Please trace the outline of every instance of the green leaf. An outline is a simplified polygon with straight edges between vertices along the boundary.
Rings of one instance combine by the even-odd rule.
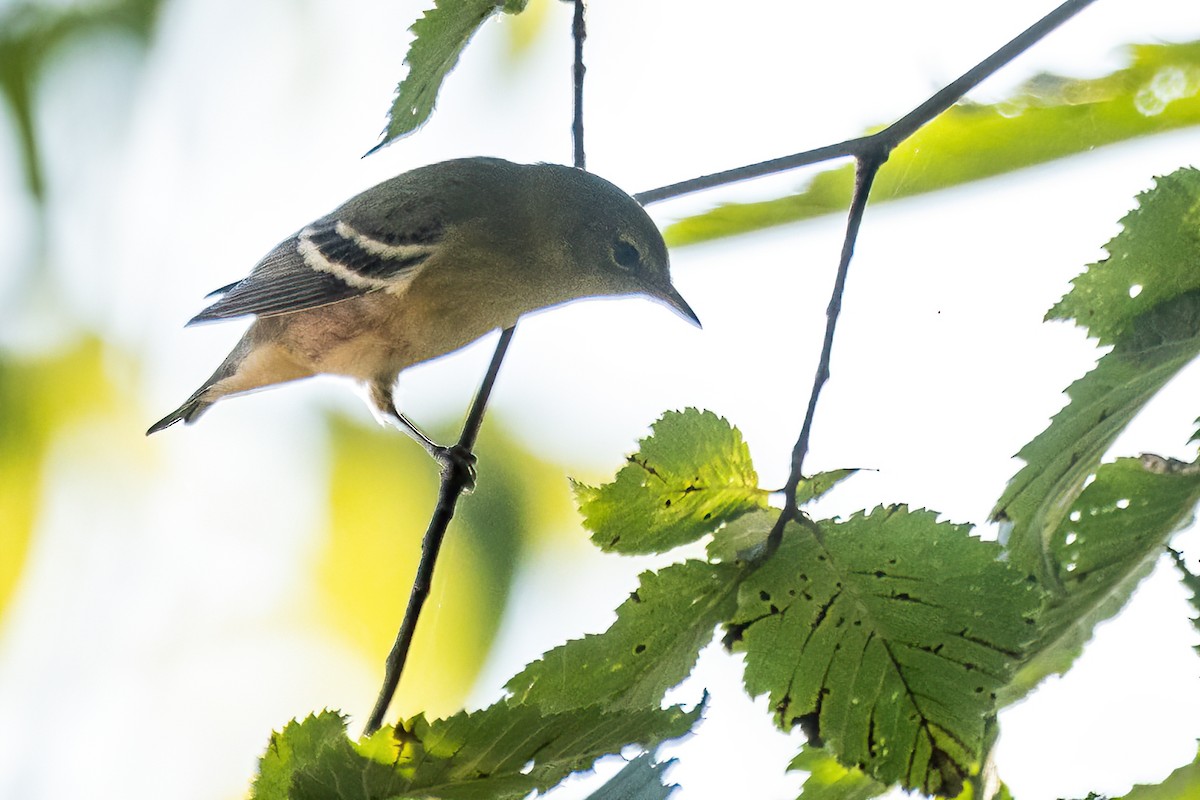
[[[433,110],[442,82],[455,65],[466,44],[488,18],[497,12],[518,13],[524,9],[528,0],[509,0],[499,3],[494,0],[435,0],[434,7],[426,11],[410,28],[415,37],[404,60],[410,71],[398,86],[381,141],[368,154],[416,130],[427,121]]]
[[[824,495],[839,483],[858,471],[855,467],[823,472],[801,480],[798,486],[796,501],[798,507],[802,507]]]
[[[340,714],[327,710],[317,714],[312,714],[302,722],[293,720],[280,732],[272,734],[266,753],[260,760],[259,772],[252,785],[251,796],[257,800],[290,800],[298,796],[294,791],[298,777],[320,765],[328,767],[339,761],[355,761],[360,755],[346,735],[346,721]],[[365,758],[363,766],[377,778],[386,776],[386,768],[370,758]],[[386,734],[378,732],[371,738],[368,753],[376,753],[380,736],[390,737],[390,731]],[[339,794],[330,796],[343,797]]]
[[[1193,572],[1188,568],[1182,553],[1173,549],[1169,549],[1170,554],[1178,571],[1181,575],[1181,581],[1186,589],[1191,592],[1190,602],[1194,610],[1198,612],[1197,616],[1192,618],[1193,625],[1200,631],[1200,573]],[[1200,645],[1196,645],[1193,649],[1200,653]]]
[[[804,781],[799,800],[868,800],[889,790],[889,786],[876,781],[857,768],[844,766],[825,750],[806,745],[789,765],[789,770],[799,770],[809,772],[809,777]]]
[[[677,706],[625,712],[606,712],[593,707],[552,714],[538,708],[502,702],[480,711],[460,713],[432,724],[420,715],[409,720],[401,730],[385,729],[354,743],[345,734],[345,719],[330,711],[285,726],[283,733],[273,734],[251,793],[255,800],[374,800],[408,797],[430,797],[470,800],[516,800],[533,791],[544,791],[575,771],[589,768],[597,758],[636,744],[648,749],[686,733],[701,715],[703,704],[688,712]]]
[[[993,513],[994,518],[1012,524],[1006,535],[1014,560],[1037,573],[1047,586],[1060,590],[1046,544],[1111,443],[1148,401],[1200,351],[1200,239],[1193,230],[1200,220],[1195,211],[1200,200],[1200,175],[1193,170],[1181,170],[1159,180],[1155,188],[1139,196],[1139,206],[1122,220],[1123,230],[1107,245],[1110,256],[1076,279],[1072,291],[1050,311],[1050,318],[1073,318],[1114,349],[1102,358],[1094,370],[1067,389],[1070,404],[1054,417],[1049,427],[1017,453],[1026,465],[1010,483]],[[1132,285],[1143,286],[1136,299],[1129,296]]]
[[[1109,257],[1093,265],[1072,281],[1073,289],[1047,313],[1047,319],[1073,319],[1103,344],[1111,344],[1132,326],[1138,317],[1161,303],[1193,290],[1200,289],[1200,169],[1184,168],[1156,180],[1155,187],[1138,196],[1138,205],[1121,222],[1123,231],[1105,246]]]
[[[1065,589],[1065,596],[1050,606],[1043,615],[1031,659],[1023,666],[1012,683],[999,694],[1002,706],[1022,697],[1048,675],[1065,672],[1081,652],[1097,624],[1115,615],[1125,604],[1138,584],[1152,569],[1172,534],[1189,521],[1200,498],[1200,471],[1168,471],[1154,467],[1165,460],[1154,457],[1120,459],[1097,469],[1094,480],[1083,490],[1050,539],[1050,556],[1058,583]]]
[[[690,408],[680,412],[668,412],[652,426],[652,435],[641,441],[639,453],[628,457],[628,464],[620,470],[614,482],[597,488],[576,483],[576,493],[585,526],[593,532],[592,540],[600,549],[628,554],[662,552],[697,539],[747,511],[767,506],[767,492],[758,488],[758,479],[742,436],[726,420],[710,412]]]
[[[676,786],[664,784],[664,771],[675,761],[669,760],[655,764],[649,753],[643,753],[629,762],[619,773],[609,780],[604,785],[588,796],[587,800],[666,800]]]
[[[816,744],[824,743],[843,764],[856,766],[876,780],[948,796],[956,795],[983,757],[986,721],[994,713],[996,693],[1010,680],[1032,637],[1042,595],[1027,575],[999,559],[1000,546],[971,537],[966,526],[936,522],[934,513],[897,506],[854,516],[843,522],[789,524],[779,551],[741,584],[738,612],[729,634],[746,651],[746,687],[755,696],[766,692],[783,730],[800,725]]]
[[[617,619],[604,634],[592,634],[556,647],[510,680],[506,686],[516,701],[553,711],[597,704],[612,709],[633,709],[658,706],[665,692],[688,676],[701,649],[712,641],[715,628],[734,615],[740,570],[732,565],[712,565],[702,561],[691,560],[667,567],[657,573],[643,573],[639,587],[617,610]]]
[[[1049,539],[1058,528],[1107,449],[1144,405],[1200,352],[1200,291],[1193,291],[1167,301],[1139,316],[1091,372],[1072,384],[1067,391],[1071,403],[1054,417],[1049,427],[1017,453],[1026,464],[1009,484],[993,513],[994,518],[1007,523],[1006,540],[1015,563],[1035,572],[1047,587],[1063,592],[1049,552]]]
[[[1200,123],[1200,42],[1131,46],[1131,65],[1099,79],[1075,79],[1043,74],[1032,79],[1012,97],[993,106],[961,102],[925,126],[894,150],[877,176],[871,198],[874,203],[926,193],[1091,150],[1099,146]],[[805,188],[789,196],[753,203],[729,203],[670,225],[664,234],[673,248],[845,210],[852,194],[854,175],[852,164],[818,174]]]
[[[1136,785],[1125,795],[1117,800],[1193,800],[1200,796],[1200,755],[1193,762],[1175,770],[1161,783],[1154,785]]]

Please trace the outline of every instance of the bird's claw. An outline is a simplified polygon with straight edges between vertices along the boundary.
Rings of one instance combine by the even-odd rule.
[[[474,490],[476,483],[476,469],[477,457],[466,447],[457,444],[447,447],[438,445],[432,454],[441,466],[441,472],[443,479],[457,477],[462,484],[464,493],[470,493]]]

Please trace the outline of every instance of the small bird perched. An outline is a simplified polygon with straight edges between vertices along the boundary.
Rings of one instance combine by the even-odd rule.
[[[244,279],[211,293],[221,297],[191,320],[190,324],[253,315],[257,318],[214,374],[182,405],[149,428],[150,435],[181,420],[190,423],[224,397],[319,374],[345,375],[363,382],[376,409],[423,444],[437,458],[446,454],[396,409],[393,392],[400,371],[458,349],[493,330],[512,326],[522,314],[586,297],[640,294],[659,300],[699,327],[699,320],[670,282],[667,251],[661,235],[642,207],[618,187],[586,171],[553,164],[520,165],[499,159],[478,157],[441,162],[409,171],[363,192],[278,245]]]

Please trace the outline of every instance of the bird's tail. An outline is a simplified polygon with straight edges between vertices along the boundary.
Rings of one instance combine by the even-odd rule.
[[[294,356],[285,349],[276,345],[270,338],[276,334],[259,329],[266,320],[258,320],[250,328],[209,379],[178,408],[148,428],[147,435],[158,432],[180,421],[191,423],[224,397],[248,392],[285,382],[311,377],[314,373],[311,367],[297,362]]]
[[[147,436],[165,429],[180,421],[191,423],[206,411],[216,402],[226,395],[245,390],[246,386],[230,385],[230,379],[235,379],[247,356],[253,348],[252,335],[253,327],[243,337],[209,379],[178,408],[155,423],[147,431]]]
[[[180,421],[191,423],[212,405],[213,401],[202,399],[210,385],[207,384],[185,401],[181,406],[152,425],[146,432],[147,436],[163,430]]]

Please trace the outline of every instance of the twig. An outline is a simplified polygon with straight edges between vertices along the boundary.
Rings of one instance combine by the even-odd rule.
[[[422,542],[420,558],[403,620],[392,648],[385,663],[384,681],[373,709],[364,727],[364,735],[369,735],[379,730],[400,682],[423,606],[429,594],[434,570],[444,537],[455,512],[458,500],[472,482],[472,474],[464,461],[461,467],[444,470],[440,481],[438,499]],[[515,333],[516,325],[501,331],[494,354],[466,419],[455,450],[469,459],[474,449],[490,395],[509,345]],[[575,42],[573,124],[574,161],[576,168],[584,168],[582,101],[585,69],[582,61],[583,41],[586,36],[584,16],[584,0],[574,0],[575,10],[572,31]]]
[[[574,11],[572,29],[574,44],[574,59],[573,82],[574,86],[572,135],[574,150],[573,165],[579,169],[586,169],[586,156],[584,146],[583,105],[583,92],[586,69],[583,59],[583,47],[586,37],[585,0],[574,0]]]
[[[787,171],[833,159],[857,155],[861,146],[872,137],[861,137],[810,150],[687,180],[634,194],[633,198],[645,205],[741,181]]]
[[[431,589],[433,572],[446,532],[455,512],[458,500],[472,481],[471,471],[464,467],[444,470],[440,483],[438,499],[422,542],[420,558],[403,620],[392,648],[386,660],[384,681],[374,707],[364,729],[364,736],[379,730],[400,681],[422,609]],[[515,332],[515,326],[501,332],[494,355],[469,412],[456,447],[457,452],[468,454],[473,451],[491,393],[507,348]]]
[[[812,426],[820,393],[830,374],[832,349],[850,264],[874,178],[890,153],[890,149],[881,147],[876,153],[857,159],[855,187],[847,222],[847,227],[833,289],[827,311],[827,322],[820,356],[801,431],[793,450],[790,474],[784,488],[785,505],[768,537],[762,558],[768,558],[779,548],[786,523],[798,517],[797,492],[803,477],[803,463],[808,450]]]
[[[967,92],[1096,0],[1067,0],[1055,9],[950,84],[933,95],[900,119],[877,133],[806,151],[687,180],[634,194],[634,198],[645,205],[741,181],[764,176],[843,157],[865,157],[883,142],[891,149],[957,102]]]

